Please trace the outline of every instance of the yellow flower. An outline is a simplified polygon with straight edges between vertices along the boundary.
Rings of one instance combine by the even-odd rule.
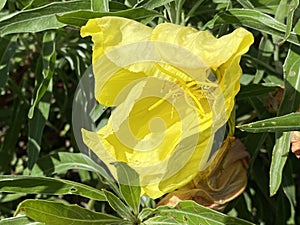
[[[93,52],[93,70],[95,78],[95,97],[99,103],[108,106],[116,106],[106,126],[96,132],[82,130],[84,143],[105,163],[115,177],[116,172],[112,162],[119,161],[125,162],[139,173],[142,194],[157,198],[188,183],[201,171],[205,169],[211,160],[212,148],[215,132],[223,126],[228,119],[234,104],[234,98],[239,90],[239,80],[242,72],[239,63],[242,54],[246,53],[253,41],[253,35],[241,27],[230,34],[217,39],[207,31],[198,31],[194,28],[165,23],[158,25],[153,29],[135,21],[117,17],[105,17],[97,19],[91,19],[81,30],[82,37],[91,36],[94,43]]]

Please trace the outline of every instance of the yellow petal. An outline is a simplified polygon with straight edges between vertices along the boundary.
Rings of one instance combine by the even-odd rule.
[[[206,31],[197,31],[196,29],[189,27],[184,27],[179,25],[168,23],[163,23],[156,26],[153,31],[151,35],[151,40],[160,41],[171,43],[182,46],[192,52],[198,56],[211,68],[215,69],[225,62],[235,54],[239,50],[242,43],[245,49],[253,42],[253,38],[251,33],[242,28],[240,28],[227,35],[225,35],[220,38],[215,38],[210,32]]]
[[[227,203],[235,198],[243,192],[247,184],[247,170],[249,159],[249,155],[244,146],[239,140],[235,140],[235,137],[228,136],[220,150],[216,154],[212,164],[205,170],[198,173],[198,174],[191,182],[175,191],[170,193],[159,202],[158,205],[164,205],[175,206],[180,200],[193,200],[202,205],[218,210],[223,210]]]
[[[124,64],[120,65],[116,65],[116,60],[110,58],[115,56],[113,54],[105,55],[120,46],[123,46],[132,43],[149,40],[152,29],[142,24],[135,21],[120,17],[101,17],[103,18],[91,19],[89,20],[86,25],[81,28],[81,36],[85,37],[88,36],[92,36],[92,40],[94,44],[93,49],[93,70],[95,77],[95,98],[102,104],[109,106],[117,105],[125,99],[121,97],[126,95],[132,86],[126,87],[129,85],[135,80],[148,75],[141,70],[132,68],[129,70]],[[130,57],[130,52],[123,52],[124,56],[122,58],[126,58]],[[118,90],[123,90],[124,94],[118,95]],[[115,52],[115,54],[123,54],[119,52]],[[119,95],[119,100],[116,99]]]
[[[138,22],[124,18],[120,17],[112,17],[108,16],[108,17],[97,18],[88,20],[87,24],[81,28],[81,36],[84,37],[88,36],[92,36],[92,40],[94,44],[93,51],[93,63],[101,56],[116,46],[123,45],[135,42],[149,40],[152,29]]]

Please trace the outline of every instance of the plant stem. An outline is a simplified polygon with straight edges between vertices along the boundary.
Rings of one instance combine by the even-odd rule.
[[[90,199],[88,203],[86,208],[90,210],[92,210],[94,208],[95,200],[94,199]]]
[[[185,1],[186,0],[178,0],[177,6],[176,9],[177,7],[176,14],[176,18],[175,22],[176,24],[180,24],[181,22],[182,7]]]

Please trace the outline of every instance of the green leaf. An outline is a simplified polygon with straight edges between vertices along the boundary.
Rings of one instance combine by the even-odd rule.
[[[109,11],[109,1],[107,0],[91,0],[92,11],[107,12]]]
[[[276,194],[281,184],[282,178],[282,172],[287,159],[290,148],[291,132],[282,132],[284,133],[277,132],[276,135],[276,140],[272,153],[272,159],[270,169],[270,196],[272,196]]]
[[[284,93],[283,97],[278,113],[279,116],[299,110],[300,106],[300,47],[295,45],[291,45],[287,56],[284,65]],[[270,195],[275,195],[281,184],[282,176],[282,172],[289,153],[290,145],[291,132],[286,132],[282,133],[278,132],[276,134],[276,142],[272,154],[272,159],[270,171]],[[300,22],[299,20],[295,27],[295,32],[298,33],[300,32]]]
[[[161,206],[156,209],[155,216],[143,222],[145,225],[174,224],[174,225],[191,224],[212,225],[216,224],[220,225],[224,224],[225,225],[254,225],[254,224],[241,219],[236,218],[228,216],[219,212],[212,210],[203,206],[199,205],[193,201],[182,201],[177,204],[175,208],[171,208],[166,206]]]
[[[9,69],[11,62],[11,60],[15,54],[16,50],[18,46],[17,40],[17,36],[13,36],[10,41],[7,45],[6,48],[3,53],[0,62],[0,88],[3,88],[5,85],[6,84],[9,73]]]
[[[48,225],[60,225],[64,224],[81,225],[97,225],[116,224],[120,224],[124,221],[122,219],[114,216],[103,213],[94,212],[76,205],[68,205],[56,202],[41,200],[26,200],[19,204],[15,214],[23,213],[30,218],[36,221],[45,223]]]
[[[262,64],[264,65],[268,65],[269,67],[271,55],[274,50],[274,46],[270,39],[266,37],[268,36],[266,35],[264,35],[261,39],[260,41],[258,54],[257,56],[257,60],[264,63]],[[268,72],[264,67],[257,65],[257,69],[253,83],[257,84],[262,80],[265,73],[269,73]]]
[[[28,194],[24,193],[3,193],[0,195],[1,199],[1,203],[5,203],[9,202],[14,201],[21,198],[22,197],[26,196]]]
[[[16,217],[13,217],[7,218],[0,220],[0,225],[45,225],[45,223],[33,222],[32,220],[25,216],[20,216]]]
[[[241,88],[236,98],[238,99],[236,100],[242,100],[247,99],[252,97],[257,96],[263,95],[273,91],[278,87],[267,86],[262,84],[248,84],[250,85],[242,86],[241,87]]]
[[[28,158],[28,168],[31,169],[36,161],[37,161],[41,147],[41,145],[43,133],[44,128],[49,115],[50,107],[51,92],[49,91],[41,100],[35,109],[35,113],[33,117],[33,118],[28,121],[28,142],[27,146]],[[48,90],[52,90],[52,81],[49,86],[51,86]]]
[[[103,190],[104,193],[106,197],[106,199],[111,207],[123,218],[133,222],[136,220],[129,207],[124,204],[119,198],[112,193],[106,190]]]
[[[143,6],[145,8],[150,9],[154,9],[165,5],[169,3],[175,1],[173,0],[150,0],[148,1],[143,1],[139,4],[137,5],[139,6]]]
[[[29,128],[28,141],[27,152],[28,150],[28,168],[31,169],[38,158],[41,147],[41,144],[43,132],[47,120],[48,120],[50,109],[50,102],[52,93],[53,85],[52,78],[54,73],[56,57],[55,44],[55,32],[45,32],[43,39],[43,48],[42,52],[43,64],[42,74],[43,74],[42,80],[36,79],[36,94],[32,101],[33,102],[28,114],[29,119],[28,124]],[[40,73],[39,69],[37,69],[35,73]],[[37,67],[39,68],[39,63]]]
[[[291,45],[283,67],[284,67],[284,93],[282,102],[279,109],[278,115],[283,115],[292,112],[294,112],[300,109],[300,48],[299,46]],[[300,31],[300,22],[298,22],[297,25],[299,28],[299,33]]]
[[[37,194],[39,193],[51,195],[56,195],[71,194],[78,195],[100,201],[106,201],[105,195],[99,190],[89,186],[79,183],[71,181],[61,179],[44,177],[22,176],[0,175],[0,192],[11,192],[20,193]]]
[[[300,118],[300,113],[293,113],[286,115],[272,118],[258,121],[236,127],[244,131],[255,133],[266,132],[278,132],[293,131],[300,130],[300,122],[299,124]]]
[[[279,188],[282,180],[282,172],[287,159],[290,146],[291,132],[284,132],[282,133],[276,133],[276,142],[272,152],[272,159],[270,169],[270,196],[271,196],[275,195]]]
[[[143,208],[141,212],[139,213],[138,218],[141,220],[139,221],[143,221],[151,217],[155,214],[155,209],[151,208]]]
[[[25,103],[21,100],[19,98],[14,101],[13,106],[13,112],[11,116],[10,120],[8,123],[9,128],[7,132],[6,133],[4,141],[1,143],[0,154],[1,155],[0,160],[0,171],[3,171],[8,172],[10,163],[13,158],[15,150],[15,147],[18,141],[19,134],[22,127],[22,125],[24,121],[25,107]],[[21,87],[17,87],[15,88],[19,88]]]
[[[141,187],[140,188],[139,176],[136,172],[135,170],[130,167],[125,163],[121,162],[118,162],[114,163],[115,168],[116,166],[118,181],[119,185],[122,196],[126,203],[130,206],[136,216],[139,212],[140,203]]]
[[[86,24],[88,20],[94,18],[98,18],[106,16],[116,16],[123,17],[131,19],[140,20],[144,19],[148,17],[152,17],[161,16],[157,11],[151,10],[146,9],[142,7],[137,8],[124,10],[116,12],[97,12],[81,10],[76,12],[66,13],[57,15],[57,19],[61,22],[70,25],[78,26],[80,27]]]
[[[254,7],[252,3],[248,0],[237,0],[244,8],[249,9],[253,9]]]
[[[82,0],[74,0],[76,1],[55,2],[36,8],[12,13],[4,17],[0,18],[0,37],[9,34],[15,33],[34,32],[38,32],[51,29],[57,29],[66,25],[56,20],[56,15],[60,13],[64,13],[78,10],[82,10],[86,9],[87,10],[91,9],[90,1]]]
[[[1,11],[4,7],[7,1],[8,0],[0,0],[0,9]]]
[[[118,189],[114,179],[107,173],[105,169],[96,163],[86,155],[79,153],[60,152],[55,154],[46,156],[39,159],[34,166],[31,171],[31,175],[36,176],[50,176],[54,174],[60,174],[65,172],[70,169],[77,169],[89,171],[93,172],[100,176],[104,177],[105,180],[114,191],[118,193]]]
[[[230,10],[216,14],[212,21],[211,19],[205,26],[211,29],[218,25],[228,24],[232,25],[233,24],[244,26],[272,35],[277,36],[284,39],[286,33],[287,27],[286,25],[276,20],[272,17],[268,15],[253,9],[230,9]],[[286,40],[297,45],[300,45],[300,36],[294,32],[290,32],[289,36]]]
[[[34,99],[31,107],[28,114],[29,119],[32,119],[34,114],[34,110],[37,105],[47,91],[51,92],[52,90],[52,77],[54,72],[55,66],[56,57],[55,42],[55,33],[53,32],[46,32],[43,37],[43,48],[42,52],[43,58],[43,68],[42,75],[43,73],[43,78],[36,86],[36,95]],[[48,112],[45,113],[48,114]]]
[[[295,211],[297,203],[296,198],[296,190],[295,181],[293,177],[292,165],[290,160],[288,158],[288,160],[285,167],[283,172],[284,174],[282,182],[283,190],[283,191],[285,195],[289,201],[290,205],[290,217],[288,220],[287,224],[295,224]],[[285,207],[287,206],[282,204],[278,206],[279,208],[278,212],[279,211],[281,211],[288,207]]]
[[[299,4],[299,0],[290,0],[288,4],[288,8],[287,13],[288,13],[287,17],[286,26],[286,31],[282,41],[279,42],[278,45],[282,45],[287,40],[291,33],[293,23],[294,13],[297,8],[298,8]]]

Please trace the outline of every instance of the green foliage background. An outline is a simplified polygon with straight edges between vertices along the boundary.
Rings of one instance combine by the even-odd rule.
[[[0,7],[0,196],[0,225],[15,224],[55,224],[219,224],[300,224],[300,164],[296,157],[290,153],[290,143],[291,131],[300,130],[300,114],[295,112],[300,108],[300,14],[299,0],[167,0],[128,0],[124,1],[94,0],[46,1],[38,0],[0,0]],[[235,109],[236,125],[242,125],[235,129],[235,136],[242,140],[251,155],[248,184],[244,193],[228,205],[223,214],[204,208],[191,201],[182,202],[177,208],[161,207],[154,209],[155,200],[147,198],[139,198],[139,187],[116,184],[103,168],[86,156],[81,154],[76,144],[72,130],[72,104],[75,91],[81,77],[91,63],[91,40],[80,38],[79,29],[90,18],[101,17],[107,15],[121,16],[134,19],[153,27],[158,23],[166,21],[195,27],[201,30],[210,30],[215,36],[221,36],[240,26],[247,28],[255,37],[255,42],[248,53],[242,59],[243,75],[241,79],[241,90],[237,96]],[[126,165],[118,165],[121,174],[125,170]],[[277,100],[277,94],[283,93],[282,101]],[[15,212],[23,214],[19,217],[12,217]]]

